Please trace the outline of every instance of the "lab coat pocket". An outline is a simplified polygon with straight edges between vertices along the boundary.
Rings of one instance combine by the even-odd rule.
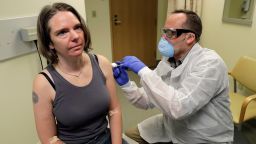
[[[201,130],[206,129],[213,128],[219,125],[218,124],[212,117],[211,117],[205,114],[198,114],[200,115],[196,115],[192,116],[186,120],[186,124],[188,129],[195,130]]]

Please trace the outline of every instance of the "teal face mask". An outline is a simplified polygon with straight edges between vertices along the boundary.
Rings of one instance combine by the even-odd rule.
[[[171,57],[175,56],[174,55],[174,49],[172,45],[164,38],[162,37],[159,42],[158,45],[158,49],[162,56]]]

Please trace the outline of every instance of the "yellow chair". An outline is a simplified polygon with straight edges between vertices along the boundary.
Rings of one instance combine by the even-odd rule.
[[[240,130],[241,128],[242,123],[250,119],[255,118],[256,118],[256,94],[248,96],[245,96],[241,94],[237,93],[237,82],[254,92],[256,92],[256,59],[246,56],[242,56],[236,64],[235,66],[229,74],[233,78],[234,82],[234,92],[230,92],[230,98],[231,104],[230,106],[233,117],[233,122],[237,125]]]

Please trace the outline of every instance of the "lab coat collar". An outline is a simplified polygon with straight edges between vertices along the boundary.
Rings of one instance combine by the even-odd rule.
[[[165,76],[169,73],[175,68],[171,67],[170,63],[168,61],[168,57],[162,57],[162,59],[157,66],[155,70],[156,73],[160,76]]]
[[[181,65],[176,68],[177,69],[172,70],[172,73],[171,77],[177,77],[181,75],[181,74],[184,70],[184,69],[187,65],[191,58],[198,55],[200,52],[202,48],[197,42],[191,49],[183,61]]]

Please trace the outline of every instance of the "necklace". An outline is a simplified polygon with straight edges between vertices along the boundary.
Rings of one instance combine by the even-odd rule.
[[[80,65],[81,63],[80,67],[81,65],[79,72],[77,74],[69,73],[65,71],[64,70],[61,63],[60,61],[58,67],[61,72],[67,75],[72,76],[78,78],[79,78],[81,74],[84,67],[83,64],[84,66],[84,60],[85,60],[83,55],[82,54],[82,59],[80,61]]]
[[[80,77],[80,76],[82,72],[82,69],[84,68],[81,68],[78,74],[74,74],[63,71],[62,68],[61,64],[58,66],[60,71],[63,73],[77,78]]]
[[[68,75],[73,76],[78,78],[78,76],[79,78],[82,72],[82,70],[79,70],[81,71],[77,74],[73,74],[65,72],[59,68],[61,72],[62,72]]]

